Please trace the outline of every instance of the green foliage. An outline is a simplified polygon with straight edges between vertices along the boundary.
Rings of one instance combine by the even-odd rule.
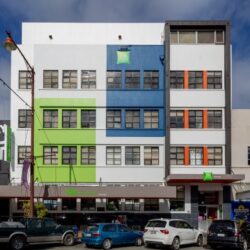
[[[36,217],[41,218],[45,217],[47,215],[48,211],[48,210],[42,202],[37,202],[39,203],[35,203],[34,207],[35,209],[35,213]],[[24,217],[26,218],[31,217],[30,205],[30,201],[24,201],[23,204]]]

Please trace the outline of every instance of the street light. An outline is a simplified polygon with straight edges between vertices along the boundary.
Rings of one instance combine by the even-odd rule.
[[[27,59],[22,52],[14,40],[11,35],[11,33],[6,31],[7,37],[5,41],[4,46],[9,52],[13,51],[17,49],[21,55],[29,69],[31,73],[31,153],[30,172],[30,216],[33,217],[34,215],[34,85],[35,81],[34,78],[35,74],[34,67],[31,66]]]

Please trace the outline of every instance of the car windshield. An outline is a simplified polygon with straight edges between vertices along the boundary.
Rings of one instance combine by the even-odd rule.
[[[166,221],[156,220],[152,221],[149,221],[146,226],[147,227],[152,227],[165,228],[166,224]]]
[[[211,226],[210,229],[211,230],[215,230],[219,228],[225,228],[223,229],[233,230],[235,227],[235,225],[233,221],[214,221]]]

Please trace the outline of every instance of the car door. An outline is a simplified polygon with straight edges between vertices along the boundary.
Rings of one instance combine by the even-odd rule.
[[[28,242],[33,243],[37,243],[46,241],[46,237],[47,238],[43,229],[43,220],[41,219],[37,219],[33,218],[28,220],[27,221],[27,228]]]
[[[122,224],[118,224],[118,230],[120,234],[121,240],[121,244],[128,244],[133,243],[135,242],[135,238],[136,236],[132,230],[128,227],[127,226]]]
[[[57,224],[51,219],[45,219],[44,222],[44,230],[47,237],[46,241],[49,242],[60,242],[62,234],[62,226]]]
[[[114,245],[118,245],[121,239],[120,238],[120,234],[116,224],[105,224],[107,225],[103,225],[103,227],[101,231],[103,232],[101,232],[102,238],[103,240],[109,238],[107,239],[112,239],[112,244]]]
[[[190,226],[186,221],[182,221],[181,225],[182,227],[181,232],[182,230],[183,236],[184,241],[185,239],[185,244],[194,243],[196,239],[196,232],[193,227]]]

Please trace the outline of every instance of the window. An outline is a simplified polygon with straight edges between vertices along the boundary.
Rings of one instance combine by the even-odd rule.
[[[125,202],[125,210],[128,211],[140,211],[140,203],[139,199],[126,199]]]
[[[104,225],[102,231],[105,232],[114,232],[112,233],[116,232],[116,225],[114,224],[106,224],[108,225]]]
[[[159,111],[157,110],[145,110],[144,113],[144,128],[158,128],[159,126]]]
[[[222,72],[220,71],[208,71],[207,74],[207,79],[208,89],[222,89]]]
[[[107,128],[121,128],[121,110],[107,110],[107,119],[106,124],[107,122]]]
[[[202,128],[203,126],[203,111],[201,110],[189,110],[189,128]]]
[[[94,70],[82,70],[81,73],[81,88],[86,89],[95,89],[96,87],[96,71]]]
[[[81,113],[81,127],[84,128],[95,128],[96,126],[96,111],[94,110],[82,110]]]
[[[144,165],[159,165],[159,147],[144,147]]]
[[[189,71],[189,88],[192,89],[202,89],[203,87],[203,72],[201,71]]]
[[[144,71],[144,89],[158,89],[159,87],[159,71]]]
[[[180,110],[171,110],[170,113],[170,128],[184,128],[184,111]]]
[[[202,165],[203,163],[203,148],[198,148],[200,147],[194,148],[196,147],[191,147],[189,150],[190,165]]]
[[[58,88],[58,70],[44,70],[43,73],[43,87],[46,88]]]
[[[159,200],[157,199],[144,199],[144,211],[159,211]]]
[[[96,163],[96,147],[94,146],[85,146],[81,147],[81,164],[84,165],[92,165]]]
[[[62,164],[71,165],[75,165],[77,162],[77,147],[75,146],[63,146],[62,149]]]
[[[223,158],[222,151],[222,147],[208,147],[208,165],[222,165]]]
[[[63,70],[63,80],[62,87],[65,88],[77,88],[77,70]]]
[[[140,128],[140,110],[127,110],[125,111],[126,113],[126,123],[125,127],[128,128]]]
[[[63,198],[62,201],[62,210],[75,210],[77,209],[76,204],[76,198]]]
[[[121,147],[119,146],[107,146],[106,151],[106,164],[109,165],[121,165]]]
[[[179,31],[179,43],[190,44],[195,44],[196,42],[196,32],[194,31]]]
[[[108,89],[117,88],[121,88],[121,82],[122,76],[121,71],[107,71],[107,87]]]
[[[58,126],[58,111],[56,110],[44,110],[43,113],[43,127],[46,128],[57,128]]]
[[[222,128],[222,111],[220,110],[209,110],[208,113],[208,128]]]
[[[126,146],[125,149],[125,165],[140,165],[140,147],[134,146]]]
[[[184,147],[171,147],[170,150],[170,164],[173,165],[184,165]]]
[[[125,74],[125,84],[126,88],[131,89],[141,88],[140,87],[140,71],[126,71]]]
[[[76,128],[77,126],[77,111],[75,110],[63,110],[62,113],[63,116],[62,119],[63,124],[62,125],[63,128]]]
[[[106,208],[108,211],[116,211],[121,210],[121,199],[112,198],[108,198],[110,199],[107,199]]]
[[[81,210],[94,211],[96,210],[96,202],[95,198],[82,198],[81,201]]]
[[[183,89],[184,87],[184,71],[171,71],[170,74],[170,88],[177,89]]]
[[[21,128],[31,128],[31,124],[32,114],[31,110],[20,109],[22,110],[18,110],[18,127]]]
[[[248,165],[250,165],[250,147],[248,147]]]
[[[57,210],[58,208],[58,203],[57,199],[45,199],[44,198],[43,203],[48,210]]]
[[[31,89],[32,75],[33,74],[29,71],[19,71],[19,89]]]
[[[17,210],[23,210],[23,207],[25,203],[29,203],[29,199],[19,199],[18,197],[17,202]]]
[[[184,211],[185,209],[185,186],[176,186],[176,198],[172,199],[170,199],[170,210],[173,211]]]
[[[44,146],[43,149],[43,164],[46,165],[57,165],[58,163],[58,147],[56,146]]]
[[[216,43],[224,43],[224,31],[220,30],[217,30],[216,33]]]
[[[211,31],[198,31],[198,43],[207,44],[215,43],[214,42],[214,32],[213,30]]]
[[[31,157],[31,147],[29,146],[18,146],[18,164],[23,164],[23,162],[25,159],[29,159],[30,161]]]

